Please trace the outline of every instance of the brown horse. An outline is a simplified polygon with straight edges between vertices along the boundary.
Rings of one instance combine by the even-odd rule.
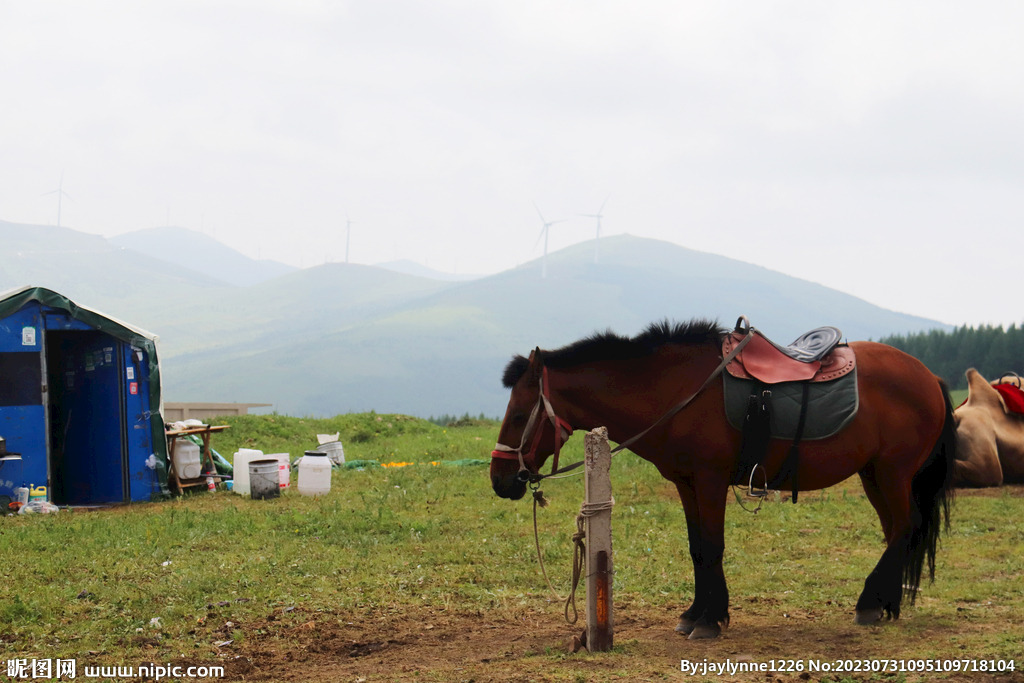
[[[723,569],[725,507],[742,437],[726,420],[721,379],[699,390],[720,365],[724,329],[710,321],[696,320],[683,324],[657,323],[633,339],[602,333],[554,351],[534,350],[529,359],[516,355],[504,371],[504,384],[512,392],[490,468],[493,489],[501,498],[520,499],[545,462],[572,430],[606,426],[611,439],[621,443],[649,428],[682,399],[697,393],[687,406],[628,446],[639,456],[655,464],[662,476],[676,485],[685,511],[695,586],[693,604],[683,612],[676,630],[695,638],[717,637],[729,620],[727,587]],[[945,385],[913,357],[881,343],[851,343],[857,355],[859,410],[849,425],[831,438],[802,442],[798,478],[800,490],[825,489],[857,473],[881,521],[887,546],[865,584],[856,606],[856,623],[871,624],[884,617],[898,618],[904,588],[913,602],[926,559],[932,579],[937,541],[943,516],[948,529],[955,442],[953,411]],[[764,465],[770,480],[783,466],[789,442],[772,439]],[[777,488],[791,489],[785,478]]]

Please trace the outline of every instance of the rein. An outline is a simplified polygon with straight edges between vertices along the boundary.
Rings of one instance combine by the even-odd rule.
[[[544,367],[540,383],[540,391],[538,399],[530,415],[519,446],[514,448],[497,442],[492,453],[492,458],[519,460],[520,468],[516,476],[522,481],[533,483],[571,471],[583,465],[585,461],[580,461],[559,469],[558,460],[561,447],[573,432],[573,428],[568,422],[556,415],[550,400],[547,368]],[[621,443],[610,452],[613,456],[638,441],[649,432],[672,418],[696,398],[724,369],[739,353],[752,337],[755,331],[748,323],[745,335],[723,359],[697,390],[671,408],[655,422],[641,432]],[[555,446],[551,472],[547,474],[533,473],[528,469],[522,450],[532,435],[533,440],[527,455],[532,462],[536,462],[536,455],[543,431],[542,424],[537,422],[542,406],[547,417],[555,428]]]

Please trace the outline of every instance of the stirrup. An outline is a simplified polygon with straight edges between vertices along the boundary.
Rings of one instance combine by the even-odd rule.
[[[767,478],[763,468],[760,464],[755,464],[752,469],[748,485],[747,494],[752,497],[759,498],[763,498],[767,496],[769,492],[767,486]],[[762,472],[763,484],[761,488],[755,487],[754,480],[755,473],[760,468]]]

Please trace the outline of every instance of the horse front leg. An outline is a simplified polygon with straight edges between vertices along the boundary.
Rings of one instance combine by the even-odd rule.
[[[695,593],[693,605],[683,614],[677,630],[689,633],[688,639],[714,638],[720,635],[722,626],[729,624],[728,602],[729,597],[722,564],[724,552],[724,517],[729,478],[727,473],[701,473],[700,487],[677,485],[686,510],[691,557],[694,565]],[[696,502],[696,520],[688,508]]]
[[[675,631],[687,635],[693,631],[697,620],[703,611],[703,607],[699,603],[698,598],[701,594],[703,574],[698,570],[698,559],[700,555],[700,535],[699,510],[697,499],[691,479],[687,478],[676,482],[677,489],[684,508],[687,526],[689,550],[694,569],[695,588],[693,603],[681,615]]]

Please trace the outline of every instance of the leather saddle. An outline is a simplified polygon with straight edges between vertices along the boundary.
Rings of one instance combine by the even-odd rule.
[[[773,342],[756,330],[750,340],[733,361],[726,368],[730,375],[742,379],[755,379],[767,384],[801,381],[824,382],[836,379],[853,371],[856,365],[855,353],[849,346],[839,343],[842,336],[841,331],[835,327],[825,326],[810,331],[802,335],[789,345],[784,347]],[[724,338],[722,349],[723,357],[732,351],[750,328],[748,322],[746,330],[741,327],[746,318],[740,318],[735,331]]]

